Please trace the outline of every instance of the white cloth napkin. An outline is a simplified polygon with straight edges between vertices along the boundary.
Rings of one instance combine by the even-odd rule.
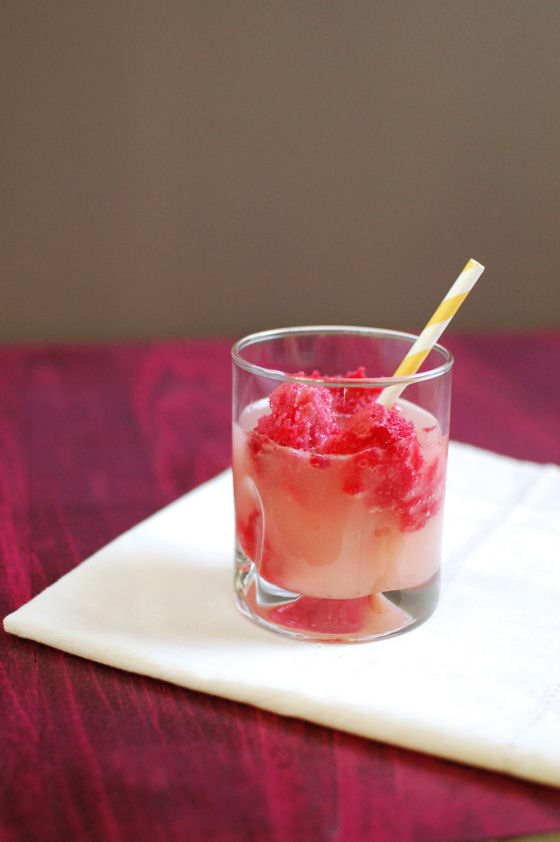
[[[422,626],[402,636],[365,644],[331,645],[293,641],[255,626],[234,607],[232,587],[233,505],[229,470],[127,531],[4,620],[6,631],[109,665],[405,747],[559,786],[560,780],[560,467],[518,461],[454,442],[450,445],[442,597],[436,613]]]

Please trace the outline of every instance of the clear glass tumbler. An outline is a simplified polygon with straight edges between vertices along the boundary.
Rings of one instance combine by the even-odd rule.
[[[259,625],[294,638],[333,642],[362,642],[397,634],[418,625],[432,614],[438,603],[443,509],[449,425],[452,355],[436,344],[417,374],[399,378],[391,377],[417,337],[390,330],[337,326],[308,326],[262,332],[245,337],[233,346],[233,471],[236,520],[235,591],[239,609]],[[378,401],[383,388],[395,385],[404,389],[387,407]]]

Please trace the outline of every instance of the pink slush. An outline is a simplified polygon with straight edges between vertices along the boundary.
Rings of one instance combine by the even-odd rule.
[[[233,454],[237,536],[243,552],[266,582],[302,596],[331,600],[350,600],[387,592],[419,588],[436,575],[439,569],[447,441],[433,415],[404,399],[388,410],[377,405],[373,412],[380,416],[371,422],[371,411],[358,404],[350,417],[337,415],[336,428],[321,416],[322,407],[312,392],[304,411],[287,416],[270,417],[268,401],[247,407],[234,427]],[[322,423],[325,435],[316,434]],[[311,413],[313,423],[304,423]]]

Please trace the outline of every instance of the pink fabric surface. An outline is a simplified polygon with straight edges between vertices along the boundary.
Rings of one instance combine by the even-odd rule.
[[[279,840],[364,840],[412,842],[454,842],[560,830],[560,791],[421,755],[85,661],[2,632],[0,683],[0,840]],[[224,339],[93,346],[43,346],[0,349],[0,504],[2,508],[0,609],[4,617],[113,538],[165,504],[228,466],[230,457],[230,341]],[[444,343],[455,353],[452,434],[456,439],[520,458],[560,463],[558,372],[560,368],[560,332],[519,334],[450,335]]]

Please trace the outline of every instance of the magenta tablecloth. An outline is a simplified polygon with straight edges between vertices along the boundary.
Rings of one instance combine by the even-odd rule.
[[[340,840],[389,842],[454,842],[560,829],[560,791],[409,752],[95,664],[3,633],[0,676],[0,840],[124,840]],[[3,617],[124,530],[229,465],[230,378],[229,340],[187,340],[152,344],[47,346],[0,349],[0,471],[2,508],[0,610]],[[455,354],[452,437],[519,458],[560,463],[560,393],[557,384],[560,367],[560,332],[520,334],[450,335],[445,342]]]

